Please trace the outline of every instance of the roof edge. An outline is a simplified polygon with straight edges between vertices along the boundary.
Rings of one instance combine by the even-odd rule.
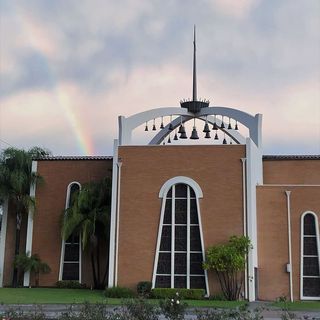
[[[73,160],[71,161],[78,160],[111,160],[114,158],[111,156],[47,156],[45,157],[33,158],[33,160],[38,161],[54,161],[69,160]]]
[[[263,155],[263,160],[269,161],[286,160],[320,160],[320,155]]]

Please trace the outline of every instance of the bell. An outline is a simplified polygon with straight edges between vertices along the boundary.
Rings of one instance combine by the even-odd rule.
[[[185,131],[180,134],[180,139],[187,139],[186,131],[184,130]]]
[[[221,126],[220,125],[221,129],[224,129],[225,127],[223,120],[222,119]]]
[[[181,124],[179,127],[178,133],[181,134],[183,132],[184,128],[185,127]]]
[[[204,127],[203,132],[208,133],[210,132],[209,126],[207,122],[206,122]]]
[[[146,122],[145,131],[148,131],[148,126]]]
[[[200,138],[199,137],[195,126],[194,125],[191,136],[190,135],[190,139],[196,140]]]
[[[155,131],[156,131],[156,125],[154,123],[153,126],[152,130]]]
[[[218,140],[219,139],[217,133],[217,131],[214,138],[214,140]]]
[[[161,121],[160,129],[163,129],[164,127],[163,121],[162,123]]]
[[[170,123],[169,127],[169,131],[172,131],[174,129],[172,123]]]
[[[218,130],[218,127],[215,121],[213,124],[213,128],[211,129],[215,130]]]
[[[228,128],[229,130],[232,129],[231,123],[229,121]]]
[[[227,144],[227,142],[225,138],[223,140],[223,144]]]
[[[238,130],[238,125],[236,120],[235,130]]]
[[[175,133],[173,141],[174,140],[178,140],[178,138],[177,133]]]
[[[211,138],[210,133],[211,132],[207,132],[206,131],[205,138]]]
[[[170,135],[167,142],[167,143],[171,143]]]

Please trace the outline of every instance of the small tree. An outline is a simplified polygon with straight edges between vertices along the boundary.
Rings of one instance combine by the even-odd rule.
[[[243,272],[245,268],[246,256],[249,250],[252,246],[249,238],[244,236],[232,236],[227,244],[223,244],[209,247],[206,253],[206,260],[203,265],[204,268],[208,270],[213,270],[216,272],[223,294],[227,300],[235,300],[239,299],[240,294],[244,279]]]
[[[52,270],[51,269],[48,264],[42,261],[41,261],[40,257],[36,254],[30,256],[30,255],[29,251],[27,254],[23,253],[16,256],[14,262],[15,267],[20,268],[23,272],[29,271],[34,274],[35,278],[35,286],[38,287],[39,283],[40,273],[48,273]]]

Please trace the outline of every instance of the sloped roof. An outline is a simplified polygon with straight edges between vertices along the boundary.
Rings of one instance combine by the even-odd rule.
[[[271,161],[276,160],[320,160],[320,155],[263,155],[263,160]]]
[[[48,157],[36,158],[33,160],[42,161],[51,161],[70,160],[111,160],[114,158],[111,156],[46,156]]]

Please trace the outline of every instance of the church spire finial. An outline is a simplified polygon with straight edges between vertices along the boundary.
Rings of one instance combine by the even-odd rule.
[[[194,47],[193,60],[193,101],[197,101],[197,85],[196,68],[196,27],[194,24],[194,36],[193,43]]]
[[[191,101],[189,100],[184,100],[180,101],[180,103],[181,107],[186,108],[187,108],[189,112],[196,113],[198,113],[201,109],[209,106],[209,101],[207,100],[198,101],[197,96],[197,84],[196,63],[196,26],[194,25],[193,46],[194,46],[193,57],[193,96]]]

